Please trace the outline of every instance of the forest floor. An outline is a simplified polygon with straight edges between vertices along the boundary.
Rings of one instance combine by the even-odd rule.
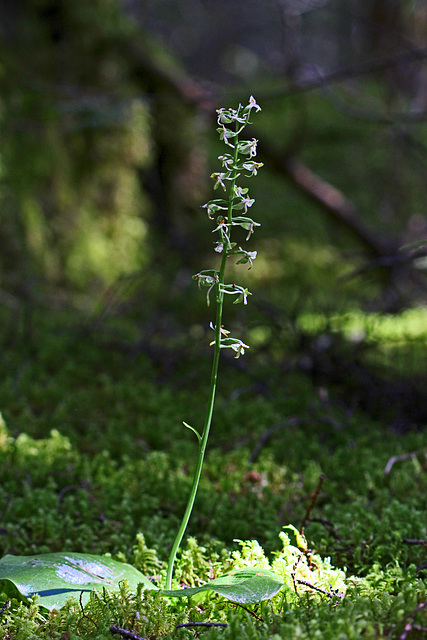
[[[336,347],[337,334],[310,336],[300,331],[298,353],[269,347],[262,333],[251,335],[256,344],[243,361],[223,357],[213,427],[195,510],[178,560],[174,586],[196,586],[236,565],[272,564],[288,544],[299,548],[306,581],[296,565],[288,567],[289,583],[276,597],[261,604],[242,607],[217,596],[183,602],[151,594],[137,597],[125,589],[113,595],[95,595],[83,610],[78,600],[48,615],[13,600],[0,605],[0,639],[28,640],[35,638],[112,638],[112,628],[129,632],[127,638],[186,638],[198,636],[202,627],[179,627],[190,622],[223,623],[203,628],[204,639],[288,638],[313,639],[388,638],[416,640],[425,637],[427,625],[427,530],[427,464],[424,422],[393,409],[392,401],[374,395],[389,385],[375,386],[376,376],[360,369],[360,361]],[[117,316],[90,322],[67,311],[33,310],[30,318],[3,312],[0,390],[2,421],[0,425],[0,554],[31,555],[62,550],[109,555],[132,564],[160,584],[164,581],[166,560],[188,497],[196,456],[196,440],[183,421],[200,428],[206,405],[210,367],[209,334],[197,322],[186,331],[156,320],[157,333],[149,335],[143,323]],[[304,532],[309,549],[304,549],[289,524]],[[331,361],[337,373],[330,375]]]

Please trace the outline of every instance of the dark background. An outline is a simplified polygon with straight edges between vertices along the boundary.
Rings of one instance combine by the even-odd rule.
[[[387,407],[392,397],[402,409],[404,425],[425,420],[420,393],[425,363],[424,305],[426,300],[425,247],[404,245],[426,239],[427,6],[417,0],[266,0],[262,2],[206,0],[93,0],[2,0],[0,13],[0,178],[0,302],[10,331],[19,318],[30,341],[33,310],[65,310],[107,323],[114,318],[134,319],[144,335],[144,349],[158,336],[179,344],[191,317],[194,336],[210,317],[190,275],[213,264],[211,229],[199,207],[211,197],[210,177],[222,150],[215,133],[215,108],[245,103],[252,93],[262,107],[253,128],[264,169],[250,186],[255,199],[254,217],[263,224],[250,243],[259,256],[253,270],[240,276],[254,293],[252,310],[226,312],[255,335],[255,354],[271,357],[275,353],[321,380],[342,380],[342,370],[354,373],[346,388],[370,407],[373,387],[382,394]],[[378,313],[398,319],[386,338],[377,328]],[[415,309],[412,325],[405,310]]]

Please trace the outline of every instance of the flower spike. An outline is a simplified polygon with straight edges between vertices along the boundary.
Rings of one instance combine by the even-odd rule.
[[[230,239],[233,231],[241,233],[239,227],[247,232],[246,241],[250,238],[259,224],[245,214],[253,205],[255,200],[249,196],[248,189],[237,185],[237,180],[242,174],[247,178],[255,176],[262,165],[253,160],[257,153],[257,139],[239,141],[240,132],[248,125],[251,112],[257,112],[261,110],[254,97],[250,96],[247,106],[238,105],[237,109],[228,109],[222,108],[217,110],[217,131],[222,142],[227,145],[229,152],[219,156],[221,169],[211,175],[215,190],[220,189],[224,192],[224,198],[212,199],[202,207],[207,210],[208,218],[214,222],[213,233],[219,233],[213,247],[220,265],[218,270],[214,269],[203,270],[193,276],[200,288],[207,287],[207,304],[210,305],[210,293],[214,288],[216,293],[216,323],[210,325],[215,334],[215,338],[211,343],[214,348],[209,399],[202,435],[187,423],[183,424],[195,433],[198,439],[199,451],[196,471],[186,509],[169,557],[166,579],[167,590],[171,590],[175,558],[185,532],[194,505],[204,458],[214,407],[218,368],[221,349],[227,348],[232,350],[238,359],[250,347],[240,339],[230,336],[230,332],[222,327],[222,316],[225,298],[229,295],[234,297],[233,304],[242,303],[246,305],[251,294],[247,288],[235,283],[226,283],[225,276],[227,260],[234,255],[237,259],[237,265],[248,264],[250,270],[257,255],[257,251],[247,251]],[[240,211],[245,215],[233,215]]]

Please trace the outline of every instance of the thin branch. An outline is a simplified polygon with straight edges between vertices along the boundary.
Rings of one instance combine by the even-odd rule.
[[[301,597],[298,591],[297,584],[296,573],[299,563],[300,563],[303,556],[303,553],[301,552],[293,566],[291,575],[292,577],[294,590],[296,595],[300,599]]]
[[[419,452],[409,452],[411,453],[403,454],[398,456],[394,456],[389,459],[383,471],[384,475],[388,475],[396,462],[402,462],[407,460],[412,459],[417,456]]]
[[[0,615],[5,612],[10,605],[10,601],[8,600],[7,600],[4,605],[0,610]]]
[[[176,625],[176,628],[184,628],[205,627],[227,627],[229,623],[211,622],[186,622],[188,623],[184,623]]]
[[[243,609],[244,610],[249,614],[259,621],[264,622],[264,620],[254,612],[249,609],[241,604],[239,603],[231,603],[234,605]]]
[[[301,579],[297,579],[296,582],[300,584],[304,585],[330,598],[343,598],[345,594],[337,592],[333,591],[329,591],[329,592],[305,580]]]
[[[276,90],[263,93],[259,91],[259,100],[279,98],[291,96],[303,92],[310,91],[343,81],[377,73],[399,66],[410,64],[416,60],[421,60],[423,61],[427,59],[427,49],[417,49],[406,53],[400,54],[377,60],[364,63],[356,66],[339,68],[329,73],[324,73],[317,68],[313,69],[311,75],[307,74],[306,78],[298,80],[290,84],[280,87]]]
[[[83,595],[83,591],[80,592],[79,600],[80,608],[82,613],[82,617],[78,622],[78,626],[82,620],[85,619],[89,620],[96,628],[96,629],[100,629],[97,623],[89,616],[85,613],[84,609],[83,600],[82,601]]]
[[[363,243],[370,253],[384,257],[390,253],[390,243],[386,243],[368,229],[359,217],[358,211],[351,201],[338,189],[318,176],[303,163],[295,158],[288,158],[285,163],[285,170],[295,186],[302,190],[304,194],[321,206],[331,217],[349,230]]]
[[[219,99],[238,99],[242,93],[241,89],[224,88],[211,84],[208,88],[193,78],[183,69],[178,71],[159,61],[152,51],[139,40],[126,38],[118,41],[116,46],[127,56],[134,68],[136,80],[141,82],[141,91],[137,94],[147,100],[155,100],[157,96],[154,91],[146,91],[146,78],[158,80],[170,91],[171,95],[208,113],[214,113],[216,104]],[[264,100],[286,97],[328,86],[343,81],[377,73],[396,67],[410,64],[415,61],[425,61],[427,57],[427,49],[414,48],[407,52],[383,58],[379,60],[370,60],[358,65],[341,67],[325,74],[319,67],[311,67],[311,73],[306,73],[304,78],[294,78],[291,84],[285,83],[273,90],[267,91],[259,91],[259,100]],[[81,100],[81,86],[77,92],[74,86],[61,85],[61,92],[66,91],[66,96],[73,98],[75,94]],[[42,85],[42,89],[50,91],[57,91],[57,86]],[[104,93],[102,97],[109,101],[117,97]]]
[[[281,152],[274,148],[267,140],[262,139],[263,156],[270,168],[288,177],[296,188],[311,200],[322,208],[334,222],[338,223],[353,235],[374,258],[385,258],[396,253],[397,247],[393,241],[385,240],[372,232],[363,222],[356,207],[342,192],[309,169],[306,165],[292,154]]]
[[[382,269],[380,268],[388,269],[392,269],[396,267],[404,268],[405,267],[412,267],[413,258],[408,258],[397,252],[392,254],[370,259],[367,263],[345,275],[340,278],[343,282],[349,281],[359,276],[372,270]]]
[[[412,612],[409,616],[409,618],[399,639],[400,640],[405,640],[409,632],[413,630],[420,630],[425,632],[426,628],[419,625],[414,624],[415,617],[418,612],[427,607],[427,600],[418,605]]]
[[[319,477],[318,484],[315,491],[313,492],[311,501],[307,508],[302,522],[301,529],[301,534],[304,535],[305,526],[308,520],[316,502],[321,490],[322,485],[326,474],[321,474]]]
[[[340,537],[336,532],[334,524],[332,522],[322,518],[309,518],[307,521],[321,524],[332,537],[336,540],[341,541]]]
[[[134,65],[134,74],[137,81],[145,88],[148,82],[149,87],[161,85],[169,91],[171,95],[189,105],[207,113],[215,113],[215,104],[212,93],[195,80],[183,70],[171,69],[168,64],[164,64],[146,43],[144,38],[125,39],[119,43],[125,53]]]
[[[408,124],[424,123],[427,119],[427,110],[391,111],[387,113],[361,106],[355,106],[330,89],[325,90],[327,96],[329,97],[335,108],[345,115],[355,120],[366,122],[366,121],[385,125],[395,125],[399,123]]]
[[[128,640],[147,640],[147,639],[140,636],[131,632],[131,631],[124,629],[121,628],[115,625],[114,625],[110,627],[110,632],[113,634],[118,634],[120,635]]]
[[[215,105],[221,94],[223,98],[232,99],[241,95],[241,89],[236,92],[230,89],[224,90],[218,87],[207,89],[203,84],[199,83],[183,70],[170,69],[168,65],[164,64],[154,55],[152,50],[139,39],[122,40],[118,44],[132,62],[134,66],[137,81],[142,80],[143,88],[146,92],[146,79],[161,83],[169,90],[172,95],[206,113],[214,114]],[[343,67],[328,73],[324,73],[317,68],[313,69],[311,74],[302,79],[294,79],[291,84],[285,84],[275,90],[266,92],[260,92],[260,99],[264,100],[285,97],[299,93],[313,90],[346,80],[376,73],[392,68],[410,64],[415,61],[423,61],[427,59],[427,49],[423,49],[412,47],[410,51],[400,54],[366,62],[352,67]]]

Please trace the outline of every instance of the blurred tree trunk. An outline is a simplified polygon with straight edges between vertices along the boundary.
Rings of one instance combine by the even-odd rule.
[[[194,236],[194,218],[204,200],[203,190],[206,183],[204,123],[206,119],[201,92],[181,71],[175,59],[139,25],[130,21],[118,0],[72,0],[28,0],[18,9],[14,0],[5,0],[1,5],[0,51],[4,73],[0,76],[3,179],[2,197],[4,212],[9,202],[9,221],[0,221],[0,235],[8,249],[0,260],[0,272],[21,272],[22,258],[32,274],[38,273],[59,285],[69,284],[67,271],[76,242],[89,243],[88,234],[93,232],[94,242],[103,234],[104,247],[115,244],[109,230],[120,227],[119,217],[121,212],[119,172],[124,168],[138,178],[143,198],[148,195],[151,202],[147,241],[140,248],[141,254],[157,245],[157,255],[166,249],[179,254],[179,262],[191,264],[197,254],[197,240]],[[130,148],[128,118],[133,102],[140,102],[148,114],[146,162],[137,163]],[[146,210],[140,205],[140,213],[147,223]],[[11,233],[13,242],[6,242]]]
[[[151,128],[153,143],[153,161],[150,168],[139,172],[140,183],[150,196],[153,208],[152,223],[159,240],[165,244],[169,250],[179,253],[181,263],[193,267],[195,257],[199,252],[197,238],[194,233],[196,212],[204,201],[206,181],[206,142],[205,133],[208,114],[213,110],[208,97],[179,67],[176,61],[166,49],[142,30],[139,37],[122,43],[121,49],[131,70],[131,76],[140,91],[150,95]]]
[[[415,23],[411,25],[406,12],[407,4],[404,0],[374,0],[369,3],[363,3],[366,13],[365,29],[366,37],[365,45],[368,52],[377,59],[398,57],[402,52],[413,52],[414,58],[412,65],[391,65],[379,74],[387,88],[386,98],[390,109],[399,105],[399,96],[413,96],[417,90],[418,76],[420,64],[420,60],[417,61],[417,44],[413,39]],[[421,45],[425,47],[426,41]]]

